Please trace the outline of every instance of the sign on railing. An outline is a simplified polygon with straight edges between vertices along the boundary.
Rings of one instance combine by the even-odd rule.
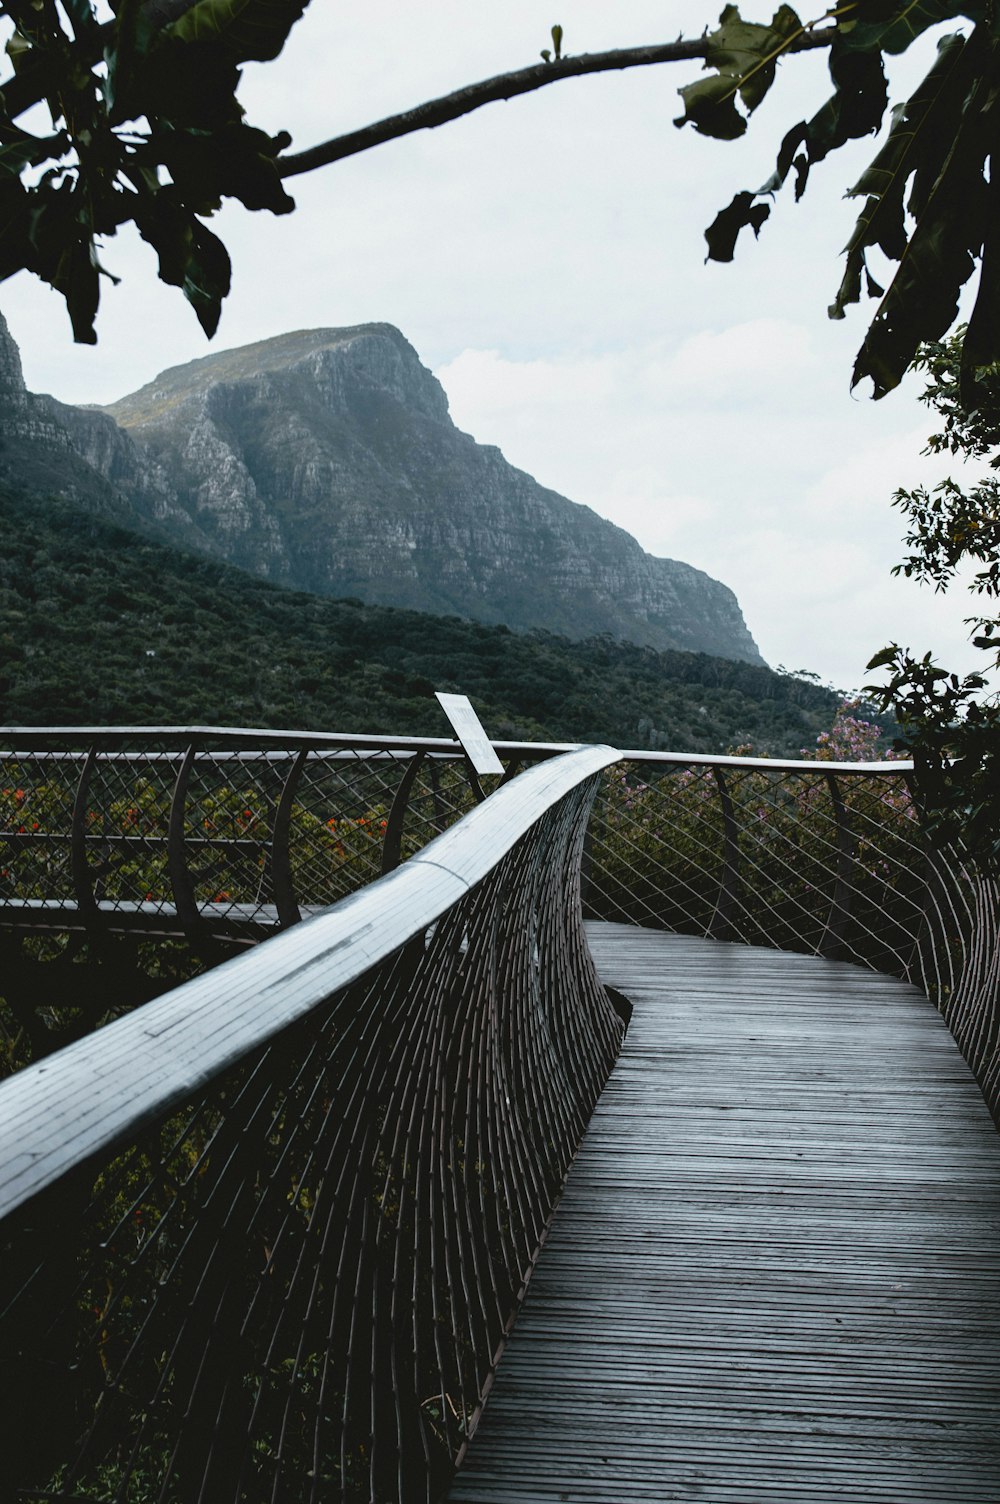
[[[455,732],[457,737],[476,773],[482,775],[503,774],[504,769],[483,726],[469,699],[464,695],[439,692],[434,692]]]

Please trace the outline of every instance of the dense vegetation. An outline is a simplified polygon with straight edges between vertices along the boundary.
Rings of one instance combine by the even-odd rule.
[[[965,572],[976,610],[967,620],[973,645],[986,655],[981,671],[959,676],[938,664],[929,651],[919,656],[894,642],[875,655],[868,668],[888,668],[892,676],[886,686],[872,686],[877,702],[894,713],[901,728],[900,748],[913,757],[925,828],[935,844],[960,844],[994,877],[1000,870],[1000,693],[996,687],[1000,660],[1000,430],[1000,365],[992,365],[980,376],[975,403],[970,404],[962,387],[962,329],[953,338],[923,347],[917,363],[931,378],[921,400],[935,411],[944,426],[928,438],[927,452],[988,463],[989,473],[977,467],[962,485],[947,477],[929,492],[923,487],[897,490],[893,501],[907,520],[906,557],[893,571],[942,591],[954,587],[960,571]]]
[[[802,678],[735,661],[681,652],[661,652],[603,638],[577,644],[545,633],[514,634],[507,629],[280,590],[227,567],[149,540],[70,504],[0,489],[0,519],[6,544],[0,562],[0,717],[6,724],[222,724],[439,735],[448,733],[433,690],[467,692],[493,737],[601,741],[621,746],[712,752],[749,744],[762,753],[794,756],[832,722],[837,702],[834,692]]]

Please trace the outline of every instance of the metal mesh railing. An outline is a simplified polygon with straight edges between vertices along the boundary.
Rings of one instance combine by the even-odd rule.
[[[939,1007],[972,1070],[1000,1128],[1000,883],[976,869],[961,853],[948,849],[933,853],[929,861],[925,920],[919,937],[920,981]]]
[[[477,778],[455,741],[192,727],[0,729],[0,812],[0,1079],[52,1052],[231,953],[338,901],[404,861],[475,806],[499,780]],[[499,744],[509,778],[519,767],[567,750],[561,747]]]
[[[605,775],[588,836],[585,899],[588,916],[849,960],[914,981],[937,1003],[975,1072],[995,1115],[1000,1115],[1000,955],[997,885],[954,852],[927,850],[911,788],[912,764],[845,764],[630,753]]]
[[[484,793],[453,742],[198,728],[7,732],[11,753],[0,754],[0,930],[85,936],[91,951],[111,933],[183,937],[190,956],[218,959],[218,945],[247,944],[343,897],[405,860],[474,806]],[[861,764],[632,753],[606,778],[588,837],[588,911],[596,916],[849,959],[917,981],[937,1000],[981,1077],[997,1054],[996,889],[956,853],[929,853],[919,829],[907,763]],[[122,1009],[158,990],[140,966],[114,968],[105,946],[102,970],[23,966],[8,941],[4,953],[10,1014],[0,1009],[0,1073],[12,1070],[110,1014],[104,1000],[113,994]],[[49,1007],[50,1028],[38,1020],[38,982],[67,997],[93,982],[78,1024],[64,1007]],[[555,745],[497,744],[510,776],[521,765],[565,751]]]
[[[101,905],[140,849],[144,883],[151,852],[167,863],[142,903],[180,906],[171,852],[181,808],[185,874],[195,907],[280,903],[287,882],[296,908],[277,915],[280,927],[336,894],[325,849],[295,835],[321,825],[368,872],[415,852],[390,875],[0,1085],[7,1148],[0,1157],[0,1371],[5,1375],[5,1498],[99,1504],[324,1504],[332,1498],[390,1504],[439,1498],[471,1430],[570,1162],[620,1040],[621,1025],[595,975],[580,923],[580,861],[585,846],[587,914],[845,959],[912,978],[935,998],[997,1112],[1000,973],[997,888],[954,852],[925,852],[904,767],[652,756],[586,748],[534,768],[480,805],[461,768],[424,747],[378,748],[362,767],[353,749],[263,746],[189,751],[165,748],[152,758],[148,798],[122,782],[121,746],[62,756],[40,782],[71,839],[14,846],[38,863],[30,882],[71,882]],[[10,793],[26,836],[43,801],[17,782]],[[103,808],[111,835],[73,846],[74,830]],[[604,787],[587,824],[600,770]]]
[[[591,827],[588,902],[592,913],[678,931],[855,959],[880,969],[908,975],[923,911],[925,855],[906,775],[887,766],[850,768],[815,762],[798,764],[747,759],[638,758],[631,755],[608,775]]]
[[[621,1025],[594,973],[580,923],[579,860],[597,773],[615,754],[592,748],[529,771],[405,866],[344,904],[233,960],[4,1083],[0,1108],[15,1140],[0,1168],[0,1236],[4,1274],[0,1345],[6,1372],[4,1474],[10,1499],[179,1504],[350,1499],[387,1503],[436,1498],[464,1444],[535,1258],[563,1178],[620,1040]]]
[[[99,937],[114,932],[180,936],[189,942],[249,943],[353,892],[416,851],[480,801],[485,792],[454,742],[177,728],[34,731],[0,730],[9,750],[0,752],[0,925],[59,933],[75,930]],[[507,756],[511,767],[554,751],[540,746]]]

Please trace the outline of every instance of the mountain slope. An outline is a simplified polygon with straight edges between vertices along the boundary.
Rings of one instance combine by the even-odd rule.
[[[578,638],[601,633],[660,648],[682,648],[761,663],[732,591],[686,563],[652,558],[623,530],[544,487],[453,426],[443,390],[398,330],[383,323],[348,328],[302,331],[205,358],[163,373],[142,390],[104,410],[135,442],[154,486],[156,476],[168,482],[177,506],[156,514],[176,538],[267,579],[315,592],[525,628],[544,628]]]
[[[838,698],[830,691],[761,666],[682,652],[658,652],[605,638],[586,643],[346,601],[330,601],[270,586],[231,568],[154,542],[63,499],[45,499],[0,487],[0,522],[7,545],[0,556],[0,721],[11,725],[202,723],[437,735],[449,734],[432,691],[455,690],[470,694],[493,737],[602,741],[619,745],[710,752],[749,742],[765,753],[795,755],[831,723]]]

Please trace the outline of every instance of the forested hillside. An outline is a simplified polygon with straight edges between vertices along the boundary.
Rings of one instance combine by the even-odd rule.
[[[514,634],[508,628],[312,596],[260,583],[237,570],[158,544],[63,501],[28,496],[0,490],[0,517],[5,543],[0,563],[0,716],[5,724],[200,723],[440,735],[449,734],[433,690],[467,692],[493,737],[601,741],[617,745],[711,752],[749,743],[762,753],[795,755],[832,721],[838,696],[807,681],[754,665],[682,652],[659,652],[604,638],[575,643],[550,634]]]

